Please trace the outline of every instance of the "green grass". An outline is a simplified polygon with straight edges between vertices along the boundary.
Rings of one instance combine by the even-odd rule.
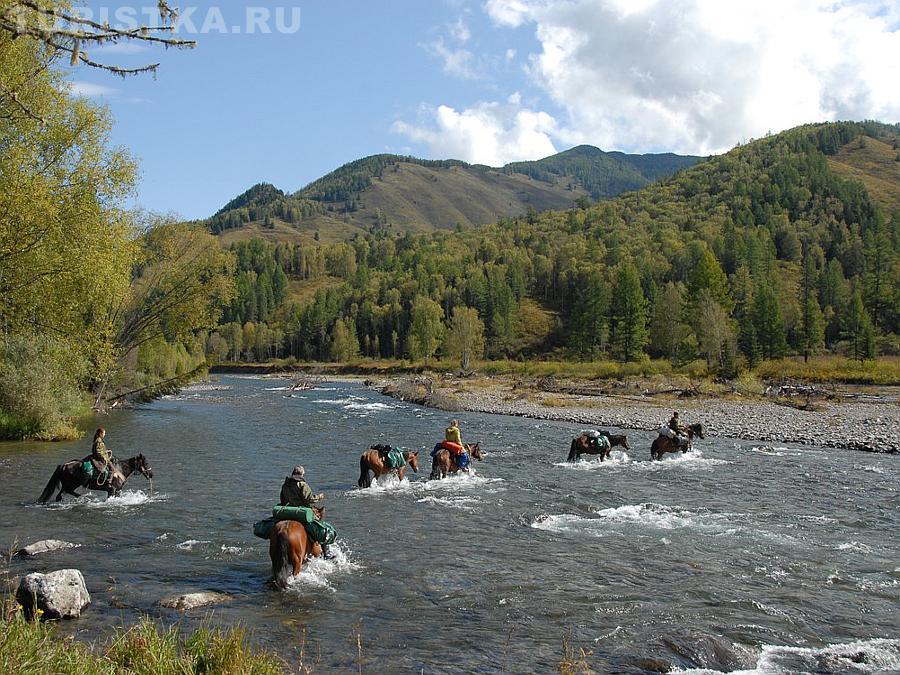
[[[40,422],[0,411],[0,441],[6,440],[17,441],[23,440],[58,441],[75,440],[83,436],[82,432],[68,422],[59,422],[49,428],[43,428]]]
[[[872,385],[900,385],[900,356],[882,357],[873,360],[861,361],[835,356],[821,356],[811,358],[807,364],[800,357],[766,361],[755,368],[754,372],[758,378],[765,380],[796,380],[819,383],[865,384]]]
[[[3,616],[0,620],[0,672],[36,675],[102,675],[124,673],[139,675],[191,674],[252,675],[281,675],[289,670],[288,664],[273,654],[248,647],[244,633],[241,629],[223,630],[202,628],[185,637],[177,627],[164,628],[148,618],[129,629],[122,629],[105,645],[91,646],[68,637],[58,638],[54,625],[28,622],[17,611],[13,602],[8,600],[3,603]]]

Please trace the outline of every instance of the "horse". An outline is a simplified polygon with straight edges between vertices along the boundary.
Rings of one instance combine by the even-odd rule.
[[[459,472],[460,468],[448,450],[441,448],[433,456],[432,470],[430,476],[431,480],[446,478],[450,474]],[[472,458],[481,461],[486,455],[482,450],[479,443],[465,444],[465,448]]]
[[[138,471],[148,479],[153,479],[153,470],[143,453],[123,461],[114,459],[109,462],[110,471],[105,482],[99,483],[99,477],[95,471],[89,479],[83,467],[84,460],[73,460],[57,466],[46,486],[38,499],[38,503],[46,503],[57,488],[59,489],[55,502],[60,502],[66,493],[76,497],[80,496],[75,490],[80,487],[85,487],[89,490],[106,491],[107,498],[120,495],[122,489],[129,476]]]
[[[655,460],[660,460],[665,453],[680,451],[685,453],[692,448],[692,440],[696,436],[702,439],[706,437],[702,424],[698,422],[685,427],[685,432],[687,436],[688,440],[686,444],[678,444],[673,440],[661,434],[654,440],[651,446],[651,458]]]
[[[289,578],[300,574],[303,563],[311,557],[322,557],[324,552],[321,544],[311,539],[302,523],[290,520],[284,520],[276,523],[269,536],[270,543],[269,550],[272,566],[273,577],[277,586],[283,589],[287,587]],[[321,520],[324,515],[325,507],[311,506],[317,519]]]
[[[389,473],[396,472],[398,479],[403,481],[405,466],[393,470],[384,460],[378,450],[371,447],[360,456],[360,475],[358,481],[358,485],[361,489],[370,487],[373,479]],[[402,450],[403,458],[413,471],[418,474],[418,451]]]
[[[574,462],[579,460],[581,454],[599,455],[601,462],[610,457],[612,447],[618,446],[622,447],[626,450],[630,450],[626,435],[613,435],[601,430],[600,434],[605,437],[609,442],[607,447],[600,447],[595,444],[589,436],[583,433],[572,440],[569,454],[567,458],[567,462]]]

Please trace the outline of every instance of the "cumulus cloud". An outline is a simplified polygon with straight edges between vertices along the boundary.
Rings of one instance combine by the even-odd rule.
[[[723,151],[740,141],[810,121],[872,118],[894,121],[900,119],[900,87],[896,87],[900,50],[900,11],[893,2],[874,0],[730,0],[567,0],[559,3],[542,0],[486,0],[484,10],[498,27],[532,27],[541,49],[529,57],[528,74],[564,113],[560,124],[542,131],[567,144],[588,142],[608,148],[647,150],[669,149],[698,154]]]
[[[474,64],[474,58],[472,52],[466,49],[460,48],[455,48],[448,46],[442,38],[438,38],[436,41],[426,46],[429,51],[440,58],[443,63],[443,70],[448,74],[461,79],[477,79],[478,77]]]
[[[557,152],[551,138],[556,127],[556,119],[544,112],[537,112],[522,106],[519,95],[515,94],[506,102],[484,102],[460,111],[443,104],[435,109],[423,109],[418,124],[397,121],[392,130],[427,146],[432,157],[461,159],[473,163],[500,166],[509,162],[548,156]]]

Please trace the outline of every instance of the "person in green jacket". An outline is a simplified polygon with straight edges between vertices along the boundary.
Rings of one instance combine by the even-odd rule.
[[[303,466],[298,465],[293,470],[292,474],[286,478],[281,490],[279,506],[287,506],[304,507],[309,508],[324,499],[324,493],[314,494],[305,479],[305,470]]]
[[[111,453],[105,445],[104,440],[106,433],[104,428],[101,427],[96,430],[93,441],[90,459],[96,474],[99,478],[107,471],[112,457]]]

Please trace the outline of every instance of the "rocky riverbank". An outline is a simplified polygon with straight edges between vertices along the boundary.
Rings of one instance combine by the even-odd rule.
[[[443,409],[491,413],[582,424],[587,427],[613,427],[651,431],[658,429],[677,408],[686,424],[701,420],[710,436],[745,439],[769,443],[791,443],[883,453],[900,453],[900,405],[895,392],[860,400],[839,396],[804,403],[770,400],[761,397],[731,398],[700,396],[685,398],[631,394],[606,394],[560,393],[560,386],[542,387],[540,382],[524,383],[520,380],[493,378],[432,380],[420,378],[414,380],[390,380],[371,383],[387,395]],[[579,386],[569,386],[569,390],[578,390]]]

